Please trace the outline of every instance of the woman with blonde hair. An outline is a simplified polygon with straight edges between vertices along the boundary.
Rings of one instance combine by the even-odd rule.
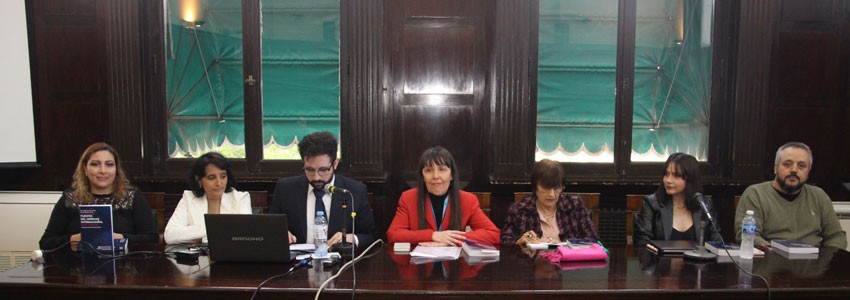
[[[46,229],[39,242],[40,248],[45,249],[51,249],[59,247],[68,242],[80,242],[80,205],[99,204],[111,205],[113,210],[113,238],[125,238],[132,243],[153,243],[158,242],[159,238],[156,228],[156,224],[150,207],[143,197],[140,191],[131,185],[127,179],[117,152],[113,147],[105,143],[99,142],[91,145],[84,151],[78,162],[72,181],[71,187],[65,190],[53,209]]]

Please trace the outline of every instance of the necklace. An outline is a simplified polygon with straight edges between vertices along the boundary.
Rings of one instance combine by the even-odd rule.
[[[543,220],[547,223],[551,223],[553,220],[555,216],[555,212],[553,212],[547,215],[545,213],[538,209],[538,212],[540,216],[541,220]]]

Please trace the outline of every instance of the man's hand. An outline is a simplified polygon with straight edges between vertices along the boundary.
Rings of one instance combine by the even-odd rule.
[[[333,245],[342,241],[342,233],[340,232],[338,232],[328,239],[328,247],[333,246]]]
[[[295,235],[294,235],[290,232],[288,232],[289,242],[291,244],[295,244],[297,241],[297,239]]]

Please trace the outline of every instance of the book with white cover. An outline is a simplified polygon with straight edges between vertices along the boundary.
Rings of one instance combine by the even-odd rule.
[[[727,255],[736,256],[740,256],[740,245],[733,243],[726,243],[725,246],[720,242],[713,241],[705,242],[705,248],[711,252],[720,256],[727,256],[726,249],[730,253]],[[753,250],[753,257],[759,257],[766,255],[762,250],[755,248]]]
[[[462,246],[463,252],[467,255],[471,257],[497,257],[500,255],[500,251],[494,246],[487,243],[475,241],[467,239],[463,242]]]
[[[461,250],[461,247],[451,246],[439,246],[435,247],[429,246],[424,246],[418,245],[414,250],[410,252],[410,257],[416,257],[431,258],[445,260],[453,260],[459,258]]]
[[[815,246],[804,243],[797,241],[785,240],[779,239],[771,240],[771,247],[778,249],[787,253],[796,254],[815,254],[819,253],[819,248]]]

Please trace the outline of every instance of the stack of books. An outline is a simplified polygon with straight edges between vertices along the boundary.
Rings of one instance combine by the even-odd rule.
[[[705,248],[711,252],[719,256],[727,256],[740,257],[740,245],[733,243],[726,243],[725,245],[720,242],[710,241],[705,242]],[[753,257],[761,257],[766,254],[760,249],[754,248],[753,251]],[[728,250],[728,255],[726,251],[726,250]]]
[[[461,250],[461,247],[449,246],[440,246],[436,247],[419,245],[414,250],[410,252],[411,260],[412,264],[421,264],[436,261],[451,260],[455,260],[459,258]]]
[[[797,241],[775,239],[771,241],[771,246],[773,250],[788,259],[817,259],[819,252],[819,248],[815,246]]]

